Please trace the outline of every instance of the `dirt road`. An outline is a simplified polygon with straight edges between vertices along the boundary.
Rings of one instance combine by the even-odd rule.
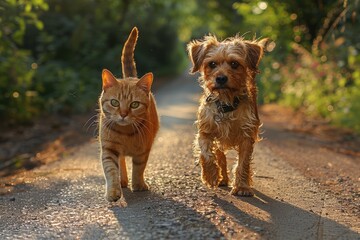
[[[76,153],[22,175],[24,183],[15,187],[11,194],[0,196],[0,239],[360,239],[359,197],[358,170],[345,155],[316,148],[316,144],[305,138],[296,141],[275,127],[264,124],[264,140],[256,146],[254,161],[255,174],[254,181],[256,196],[252,198],[235,197],[228,194],[230,188],[208,189],[200,181],[200,168],[195,166],[191,147],[195,131],[193,124],[200,90],[194,78],[184,77],[175,80],[155,93],[161,117],[162,126],[151,154],[146,171],[146,178],[151,188],[149,192],[132,193],[128,188],[124,192],[128,206],[124,208],[106,202],[104,198],[104,181],[98,155],[98,145],[96,141],[81,146]],[[327,176],[314,166],[331,165],[331,170],[336,177],[336,167],[348,166],[354,185],[351,186],[354,192],[351,199],[356,202],[344,203],[339,195],[349,193],[344,189],[335,189],[336,182],[327,188],[320,176]],[[229,167],[235,161],[230,151]],[[347,173],[342,170],[340,177]],[[319,171],[319,179],[314,177]]]

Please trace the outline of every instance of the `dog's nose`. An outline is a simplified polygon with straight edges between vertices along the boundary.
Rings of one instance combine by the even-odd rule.
[[[228,79],[227,76],[223,75],[219,75],[221,76],[217,76],[216,79],[216,83],[220,85],[222,85],[226,83]]]

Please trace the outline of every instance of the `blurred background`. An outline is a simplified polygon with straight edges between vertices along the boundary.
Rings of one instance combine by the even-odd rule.
[[[30,124],[40,117],[84,113],[97,108],[97,99],[101,90],[101,70],[108,67],[116,76],[121,77],[120,57],[123,44],[133,26],[138,26],[140,35],[135,54],[139,75],[152,71],[158,79],[171,79],[189,70],[189,63],[186,52],[186,43],[192,39],[199,38],[209,33],[215,33],[220,40],[238,33],[248,39],[267,37],[272,40],[267,49],[267,53],[261,64],[261,73],[258,77],[259,97],[259,104],[274,103],[289,106],[296,110],[300,109],[310,116],[318,117],[333,125],[360,133],[360,35],[359,0],[297,0],[237,1],[227,0],[65,0],[0,0],[0,106],[1,128],[16,127],[25,124]]]

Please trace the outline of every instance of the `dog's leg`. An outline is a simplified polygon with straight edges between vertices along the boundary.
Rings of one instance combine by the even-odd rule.
[[[222,179],[220,183],[218,184],[221,186],[228,186],[229,178],[228,179],[227,169],[227,165],[225,153],[218,149],[217,149],[215,153],[218,163],[219,166],[221,170]]]
[[[198,145],[200,149],[200,162],[202,170],[202,182],[210,187],[214,187],[218,186],[221,180],[221,176],[220,169],[217,163],[215,156],[213,152],[213,139],[211,138],[206,134],[199,133],[197,136]]]
[[[252,156],[253,150],[254,140],[250,138],[246,138],[239,147],[238,162],[234,172],[235,179],[233,183],[232,189],[230,193],[233,195],[248,196],[252,196],[254,195],[253,191],[250,186],[252,183],[252,173],[251,166]]]

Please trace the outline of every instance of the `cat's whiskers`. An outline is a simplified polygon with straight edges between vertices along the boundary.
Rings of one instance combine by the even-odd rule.
[[[133,122],[133,123],[132,127],[133,125],[136,129],[139,135],[141,144],[144,144],[145,142],[144,138],[145,136],[141,128],[137,123],[138,122]]]
[[[151,130],[147,124],[146,126],[146,122],[151,123],[150,121],[147,121],[147,119],[138,118],[140,119],[140,121],[136,121],[137,124],[141,130],[143,136],[146,138],[146,134],[150,134],[151,136]]]
[[[98,114],[94,114],[96,115],[91,116],[83,126],[84,127],[86,127],[87,125],[86,132],[88,132],[91,127],[95,125],[95,128],[93,134],[96,135],[96,131],[98,130],[98,125],[99,121]]]
[[[143,118],[139,117],[139,119],[143,122],[149,123],[150,124],[154,126],[154,123],[145,118]]]
[[[109,137],[110,139],[111,130],[113,126],[115,123],[115,122],[110,119],[104,119],[104,126],[106,127],[107,131],[105,133],[108,139]]]
[[[149,133],[150,133],[150,131],[149,127],[145,124],[146,120],[147,119],[142,119],[144,120],[138,121],[137,122],[139,125],[140,126]]]
[[[146,133],[151,134],[151,132],[149,128],[145,123],[147,121],[142,120],[144,121],[138,121],[137,124],[139,127],[140,130],[141,128],[141,133],[144,137],[145,139],[146,137]]]
[[[140,122],[134,121],[134,124],[138,132],[139,132],[140,138],[141,143],[143,144],[145,143],[146,135],[143,128],[142,127],[139,123]]]
[[[109,126],[111,122],[106,119],[102,119],[102,126],[103,126],[102,128],[103,136],[107,135],[105,134],[109,132]]]
[[[85,127],[89,124],[88,128],[87,129],[88,131],[89,127],[91,127],[95,122],[96,124],[96,120],[92,120],[98,116],[98,114],[96,114],[92,116],[85,122],[86,123],[82,126]]]

